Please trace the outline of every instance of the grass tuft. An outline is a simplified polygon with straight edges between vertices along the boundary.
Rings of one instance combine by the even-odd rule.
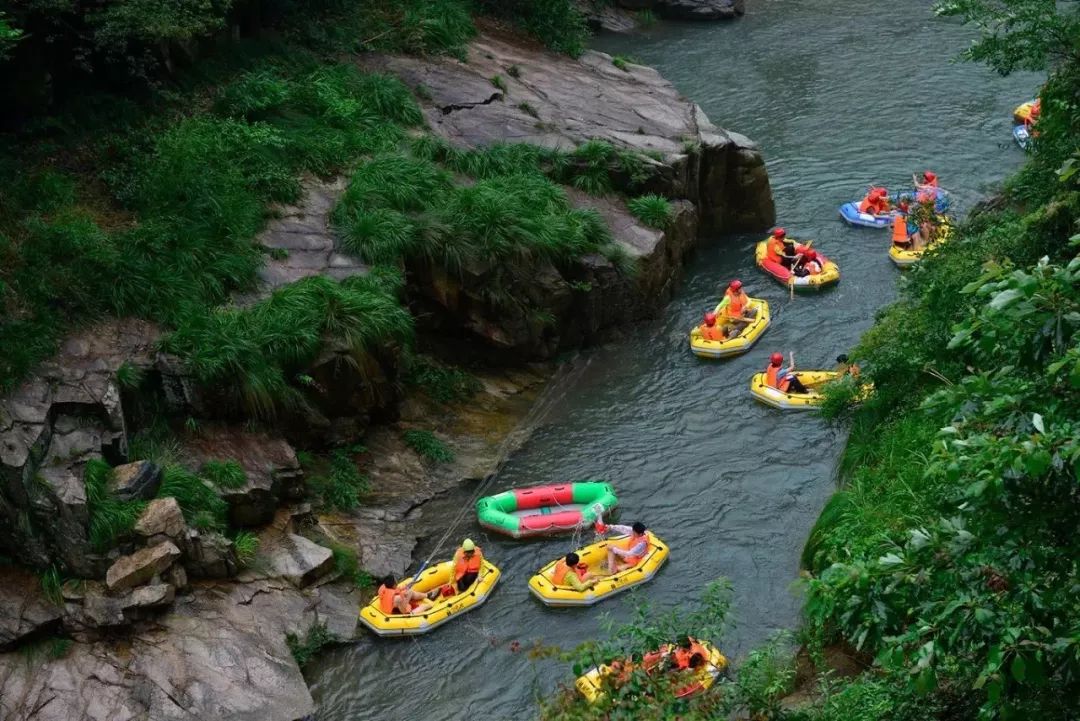
[[[448,446],[431,431],[414,429],[403,432],[403,438],[407,445],[422,457],[428,460],[438,463],[445,463],[452,462],[455,456]]]
[[[327,629],[326,625],[317,623],[311,626],[303,638],[292,632],[286,634],[286,641],[296,663],[301,667],[305,666],[308,662],[324,648],[336,641],[332,633]]]
[[[659,229],[664,229],[669,226],[673,216],[671,205],[667,199],[655,194],[650,194],[631,199],[627,203],[630,210],[636,217],[648,226]]]
[[[113,468],[103,459],[92,459],[85,465],[84,474],[89,520],[89,540],[95,551],[102,552],[112,548],[118,540],[130,534],[146,505],[143,501],[121,501],[114,496],[108,486],[113,474]]]
[[[204,464],[201,470],[203,476],[219,489],[237,489],[243,487],[247,481],[246,473],[237,461],[231,460],[226,461],[209,461]]]

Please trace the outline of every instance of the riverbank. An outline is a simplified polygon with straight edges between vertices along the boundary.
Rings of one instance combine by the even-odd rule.
[[[33,656],[3,653],[0,675],[4,715],[19,718],[300,718],[313,710],[296,662],[326,640],[351,638],[358,595],[374,573],[403,573],[428,526],[422,510],[431,498],[493,472],[520,438],[511,432],[524,419],[552,370],[521,364],[611,337],[629,322],[658,313],[703,234],[771,224],[771,199],[760,155],[750,141],[713,127],[701,111],[647,67],[619,68],[599,52],[575,60],[483,35],[466,49],[470,61],[361,56],[361,72],[341,63],[305,76],[340,102],[373,103],[410,130],[386,126],[391,144],[362,145],[346,176],[287,180],[273,163],[237,179],[202,149],[192,158],[174,141],[188,132],[214,132],[215,118],[182,119],[156,149],[179,194],[191,193],[199,175],[174,175],[189,162],[209,163],[213,195],[272,180],[290,202],[266,205],[273,217],[254,239],[262,259],[226,305],[152,322],[127,318],[98,322],[65,340],[62,350],[0,401],[5,527],[0,537],[13,556],[47,571],[40,593],[24,573],[16,579],[20,609],[4,627],[4,647],[46,649]],[[370,196],[343,211],[341,198],[357,198],[359,175],[389,153],[417,169],[401,183],[434,176],[438,195],[450,204],[512,177],[530,180],[523,202],[548,204],[565,237],[578,226],[594,237],[563,256],[546,255],[539,241],[491,219],[477,229],[505,235],[514,265],[508,278],[497,246],[486,259],[463,241],[461,266],[440,263],[423,250],[379,263],[358,219],[379,203],[414,224],[417,208]],[[247,74],[219,94],[219,106],[277,83],[288,99],[302,90],[298,79]],[[275,109],[263,105],[259,120],[237,114],[217,128],[241,136],[273,128]],[[653,195],[669,214],[649,227],[632,214],[625,193]],[[405,348],[415,316],[418,345],[475,365],[475,377]],[[484,150],[494,142],[522,140],[525,127],[536,150]],[[60,209],[29,229],[37,233],[56,218],[70,224],[72,209]],[[420,107],[441,142],[420,131]],[[319,127],[322,144],[348,131]],[[519,298],[491,294],[512,280]],[[373,65],[405,81],[369,74]],[[483,370],[495,363],[522,370]]]

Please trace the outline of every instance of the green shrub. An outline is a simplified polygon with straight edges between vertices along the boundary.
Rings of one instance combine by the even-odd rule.
[[[201,474],[215,486],[220,489],[237,489],[243,487],[247,482],[246,473],[239,463],[233,460],[223,461],[212,461],[205,462],[201,470]]]
[[[204,479],[178,465],[170,465],[163,469],[162,482],[157,493],[158,498],[172,497],[176,499],[186,520],[195,527],[210,530],[223,530],[226,526],[226,518],[227,504]]]
[[[359,561],[356,549],[341,543],[332,542],[328,545],[332,550],[336,572],[345,580],[360,590],[367,590],[373,587],[374,581],[371,575],[359,567]]]
[[[123,501],[116,499],[110,490],[109,485],[113,472],[112,467],[102,459],[91,459],[85,466],[84,475],[89,521],[89,539],[93,548],[100,552],[111,549],[119,539],[131,533],[146,504],[141,501]]]
[[[482,385],[476,377],[461,369],[444,365],[427,356],[411,355],[407,357],[403,377],[404,383],[418,388],[429,397],[441,403],[452,403],[468,399],[481,389]]]
[[[240,531],[235,534],[232,539],[237,556],[238,562],[241,567],[248,566],[254,559],[258,551],[260,543],[259,537],[255,533],[246,531]]]
[[[630,199],[627,204],[629,209],[637,218],[647,225],[655,228],[662,229],[667,228],[673,218],[673,213],[670,202],[661,196],[652,194]]]
[[[63,606],[63,598],[61,590],[63,584],[59,570],[55,565],[52,565],[41,574],[40,579],[40,583],[41,589],[46,599],[55,605],[59,606]]]
[[[311,659],[327,646],[337,641],[332,633],[327,629],[326,625],[317,623],[311,626],[303,638],[292,632],[286,634],[286,641],[296,663],[301,667],[305,666]]]
[[[403,432],[403,438],[408,446],[424,458],[434,462],[441,463],[452,462],[455,458],[454,454],[441,439],[437,438],[431,431],[414,429]]]
[[[617,68],[625,72],[629,72],[628,64],[637,64],[632,58],[620,55],[614,55],[612,58],[612,64]]]
[[[342,511],[353,510],[360,502],[360,496],[370,489],[369,479],[359,471],[353,459],[347,451],[337,450],[331,455],[327,472],[309,475],[308,486],[311,493],[318,498],[324,506]]]
[[[124,361],[119,367],[116,372],[116,379],[119,386],[123,389],[128,390],[132,390],[140,386],[144,377],[144,371],[128,362]]]
[[[500,91],[505,94],[507,91],[507,86],[503,78],[499,75],[494,75],[490,80],[491,84]]]

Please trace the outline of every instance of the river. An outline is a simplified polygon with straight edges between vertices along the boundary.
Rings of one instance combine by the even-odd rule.
[[[1023,155],[1010,141],[1011,109],[1034,91],[1040,79],[1026,73],[1003,79],[981,66],[952,61],[974,35],[955,23],[934,18],[926,0],[890,2],[751,0],[748,15],[735,23],[657,25],[634,37],[597,37],[593,47],[652,65],[703,108],[717,125],[749,135],[761,145],[767,160],[780,223],[797,237],[816,239],[816,246],[838,262],[844,277],[834,290],[789,301],[787,291],[754,268],[753,247],[760,235],[737,235],[709,241],[691,264],[679,293],[659,318],[628,329],[626,340],[582,353],[572,360],[529,442],[506,462],[491,490],[591,477],[609,479],[619,493],[623,521],[642,519],[673,548],[670,560],[656,580],[638,591],[660,608],[697,598],[706,581],[724,575],[734,585],[733,629],[721,647],[735,659],[778,630],[797,626],[800,601],[794,588],[802,544],[833,487],[845,434],[812,415],[779,412],[754,403],[748,393],[749,375],[765,366],[768,352],[793,350],[802,368],[829,366],[871,325],[876,310],[894,298],[900,273],[887,258],[888,232],[847,228],[836,209],[875,181],[899,183],[919,169],[934,168],[961,212],[1022,163]],[[625,608],[619,599],[588,609],[548,610],[530,596],[525,581],[542,563],[570,549],[566,540],[516,543],[484,533],[471,520],[461,532],[478,540],[505,575],[487,605],[428,636],[413,640],[365,640],[324,653],[308,670],[321,721],[372,719],[522,719],[536,716],[535,697],[572,678],[567,664],[514,652],[511,642],[572,646],[599,633],[601,616]],[[714,303],[721,285],[737,277],[772,306],[773,323],[755,350],[725,362],[701,362],[687,351],[687,332]],[[470,496],[465,492],[441,502],[452,507]]]

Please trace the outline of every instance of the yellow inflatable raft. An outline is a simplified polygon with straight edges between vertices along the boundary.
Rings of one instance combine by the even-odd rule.
[[[830,381],[838,379],[841,374],[834,371],[796,371],[795,374],[808,389],[810,393],[786,393],[766,383],[766,374],[762,372],[754,375],[751,380],[750,389],[753,396],[758,400],[768,405],[782,409],[793,409],[804,410],[813,408],[821,403],[822,397],[819,390],[822,385]]]
[[[693,673],[687,671],[671,672],[673,683],[678,684],[675,692],[678,697],[690,696],[710,688],[727,666],[727,661],[723,654],[711,644],[703,641],[699,642],[709,654],[709,662]],[[604,687],[609,677],[621,670],[617,664],[603,664],[590,670],[575,680],[575,688],[591,703],[595,703],[604,697]],[[645,663],[656,662],[656,668],[662,668],[668,661],[668,657],[674,647],[669,645],[657,651],[645,655]]]
[[[690,347],[692,352],[700,358],[720,358],[734,356],[745,352],[753,346],[770,324],[770,313],[768,304],[765,300],[750,298],[748,307],[757,311],[754,321],[743,325],[740,335],[721,341],[702,339],[699,325],[690,330]],[[718,317],[718,323],[723,321],[723,309],[727,306],[729,299],[725,297],[714,311]]]
[[[477,581],[466,592],[447,597],[440,597],[431,608],[422,613],[407,615],[382,613],[377,596],[360,611],[360,621],[379,636],[403,636],[424,634],[454,618],[474,609],[486,601],[501,575],[500,570],[484,558]],[[422,572],[413,587],[415,591],[426,593],[450,583],[453,577],[454,562],[450,560],[433,566]],[[408,586],[414,582],[409,578],[400,582],[400,586]]]
[[[1035,101],[1034,99],[1020,104],[1014,111],[1014,124],[1024,124],[1030,117]]]
[[[929,248],[948,241],[952,234],[952,227],[947,217],[939,216],[939,225],[934,239],[925,247],[917,251],[903,248],[894,244],[889,247],[889,258],[900,268],[906,268],[918,262]]]
[[[616,594],[651,580],[669,556],[669,547],[649,531],[648,534],[650,546],[647,554],[637,566],[609,576],[605,575],[600,565],[606,561],[608,547],[612,542],[625,539],[625,537],[603,540],[576,551],[582,563],[588,564],[590,574],[603,577],[591,588],[580,592],[568,586],[555,586],[551,579],[555,567],[560,559],[556,559],[545,566],[529,580],[529,590],[547,606],[589,606]]]
[[[768,239],[757,244],[755,251],[756,265],[781,283],[797,290],[819,290],[824,287],[838,282],[840,278],[840,272],[838,266],[819,252],[817,254],[823,266],[819,274],[800,276],[791,273],[789,269],[778,263],[773,262],[767,259],[767,245]],[[800,246],[809,241],[796,241]]]

